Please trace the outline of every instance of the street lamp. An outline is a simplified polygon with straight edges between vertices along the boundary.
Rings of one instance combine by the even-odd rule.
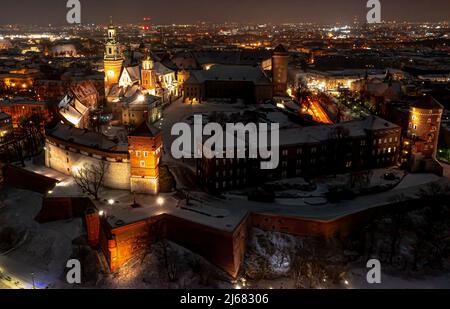
[[[164,199],[162,197],[158,197],[157,199],[157,203],[160,207],[161,206],[164,204]]]

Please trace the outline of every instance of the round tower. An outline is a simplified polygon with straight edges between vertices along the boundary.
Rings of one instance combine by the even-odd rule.
[[[288,74],[288,64],[289,54],[283,45],[279,44],[274,50],[272,54],[272,82],[273,84],[274,96],[287,96]]]

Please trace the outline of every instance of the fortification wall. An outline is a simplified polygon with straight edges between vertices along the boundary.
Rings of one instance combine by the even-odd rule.
[[[95,152],[88,152],[84,150],[81,150],[75,146],[70,147],[57,145],[58,144],[46,141],[45,162],[46,166],[67,175],[72,175],[76,169],[84,166],[85,165],[98,165],[102,159],[106,164],[106,172],[104,182],[105,187],[108,187],[113,189],[130,190],[130,164],[128,160],[118,157],[114,154]]]

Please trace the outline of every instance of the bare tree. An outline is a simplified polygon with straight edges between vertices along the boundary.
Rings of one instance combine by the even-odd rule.
[[[369,186],[371,182],[371,179],[373,175],[373,171],[371,170],[367,170],[365,171],[358,172],[352,173],[350,175],[349,182],[349,186],[352,188],[359,187],[360,189]]]
[[[103,185],[106,171],[106,162],[102,160],[96,165],[92,165],[85,164],[83,167],[76,170],[73,176],[75,181],[80,188],[85,192],[92,196],[97,200],[99,199],[99,193],[100,189]]]

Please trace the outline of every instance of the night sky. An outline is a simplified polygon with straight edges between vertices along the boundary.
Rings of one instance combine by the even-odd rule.
[[[106,23],[110,15],[114,16],[118,23],[139,22],[145,15],[151,17],[155,23],[189,23],[200,21],[222,22],[226,21],[247,22],[290,22],[347,23],[352,21],[356,15],[363,22],[367,12],[365,0],[226,0],[100,0],[80,0],[82,7],[82,23]],[[21,24],[65,24],[66,8],[66,0],[2,0],[0,6],[0,24],[16,23]],[[382,0],[382,16],[383,20],[414,21],[442,21],[449,20],[450,12],[450,0]]]

